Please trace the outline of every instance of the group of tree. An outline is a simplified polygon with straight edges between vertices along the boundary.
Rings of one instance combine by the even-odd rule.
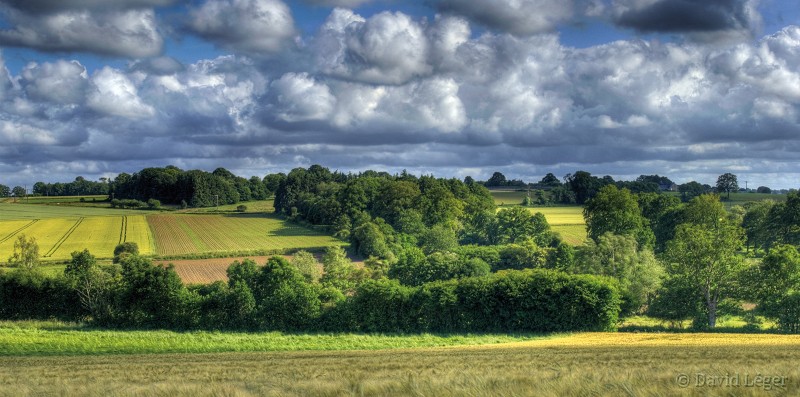
[[[14,186],[12,189],[8,186],[0,184],[0,197],[15,197],[17,198],[24,197],[28,194],[24,186]]]
[[[370,262],[363,268],[356,267],[339,247],[330,247],[323,256],[324,275],[320,275],[312,255],[301,251],[290,261],[276,255],[260,266],[250,260],[234,263],[227,269],[228,281],[202,285],[184,286],[171,265],[159,266],[137,254],[135,247],[129,244],[116,249],[114,265],[100,265],[90,251],[74,252],[61,277],[44,277],[34,268],[18,268],[0,275],[0,319],[53,318],[89,321],[96,326],[134,328],[360,332],[546,332],[584,330],[609,330],[615,328],[619,307],[619,296],[614,282],[606,278],[591,276],[575,276],[547,270],[511,270],[489,275],[466,277],[411,286],[387,278],[376,262]]]
[[[185,171],[173,166],[168,166],[163,168],[146,168],[133,174],[121,173],[110,182],[108,192],[111,199],[124,200],[134,200],[145,203],[151,200],[157,200],[162,203],[179,204],[195,207],[205,207],[228,204],[234,204],[242,201],[263,200],[272,195],[285,174],[270,174],[262,179],[256,176],[247,179],[235,175],[223,168],[217,168],[211,173],[200,170]]]
[[[33,185],[32,192],[34,195],[45,196],[72,196],[95,195],[109,195],[109,182],[107,178],[103,177],[98,182],[86,180],[83,176],[77,176],[73,182],[65,183],[58,182],[54,183],[37,182]]]

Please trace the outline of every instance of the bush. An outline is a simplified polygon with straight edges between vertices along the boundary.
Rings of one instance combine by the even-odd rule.
[[[239,205],[236,207],[236,211],[239,212],[243,213],[247,211],[247,209],[248,209],[246,205]]]

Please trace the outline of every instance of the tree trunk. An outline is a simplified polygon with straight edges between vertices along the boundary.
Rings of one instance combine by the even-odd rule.
[[[711,329],[715,328],[716,322],[716,315],[718,300],[716,296],[712,297],[710,290],[710,288],[706,288],[705,294],[707,306],[708,314],[708,324]]]

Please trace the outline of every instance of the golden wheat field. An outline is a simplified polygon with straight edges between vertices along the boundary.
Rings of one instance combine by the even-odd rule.
[[[800,336],[708,334],[580,333],[523,342],[496,345],[351,351],[191,354],[7,357],[0,358],[0,396],[69,395],[98,396],[470,396],[800,396]]]

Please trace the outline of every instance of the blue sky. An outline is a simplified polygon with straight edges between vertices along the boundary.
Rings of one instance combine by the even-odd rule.
[[[484,179],[499,170],[508,177],[536,181],[550,171],[560,176],[580,169],[628,180],[642,174],[666,174],[678,183],[693,180],[713,184],[719,174],[731,171],[754,187],[798,188],[800,149],[800,10],[797,1],[761,0],[309,0],[0,0],[0,55],[7,73],[0,77],[0,183],[10,185],[72,180],[77,174],[92,179],[169,163],[185,169],[225,167],[246,178],[317,163],[346,172],[373,169]]]

